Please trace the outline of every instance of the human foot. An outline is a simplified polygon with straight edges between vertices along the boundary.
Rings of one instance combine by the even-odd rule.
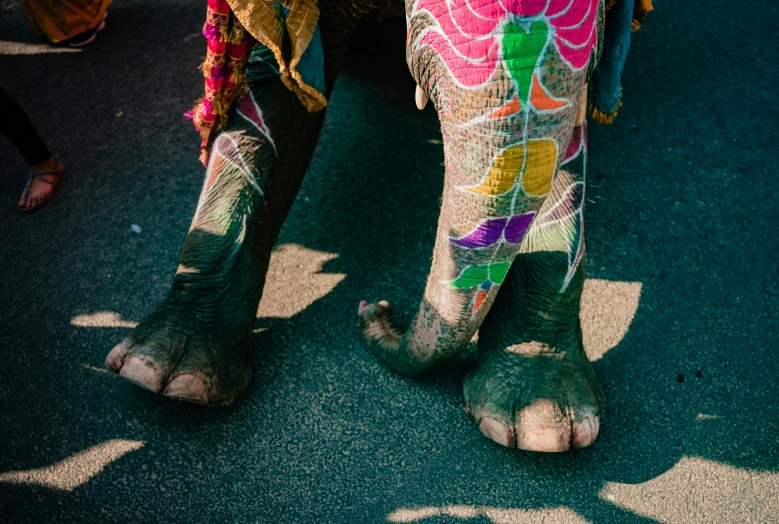
[[[590,445],[597,437],[604,410],[604,401],[600,385],[579,341],[551,347],[538,341],[493,348],[482,353],[477,369],[464,380],[466,409],[486,436],[505,446],[534,451],[556,452]]]
[[[53,196],[57,183],[64,172],[64,167],[52,156],[44,162],[30,166],[30,172],[27,183],[23,191],[18,207],[20,211],[31,211],[40,207],[48,201]]]

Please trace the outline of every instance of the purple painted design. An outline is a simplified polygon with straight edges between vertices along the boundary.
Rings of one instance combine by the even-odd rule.
[[[529,213],[512,216],[505,227],[504,236],[508,243],[516,244],[520,244],[531,225],[532,224],[535,213],[531,212]]]
[[[503,218],[491,219],[479,225],[475,230],[461,238],[455,239],[450,239],[452,243],[465,248],[474,249],[490,246],[499,240],[506,226],[508,219],[504,217]]]

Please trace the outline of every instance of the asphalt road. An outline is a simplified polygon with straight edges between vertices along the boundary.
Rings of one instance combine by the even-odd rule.
[[[777,313],[777,67],[775,32],[779,9],[769,0],[751,1],[751,9],[733,10],[728,2],[661,2],[634,40],[624,86],[625,104],[614,126],[591,125],[587,223],[590,282],[586,307],[588,347],[608,400],[608,414],[593,448],[549,456],[505,449],[482,437],[463,411],[461,380],[472,361],[463,358],[448,374],[412,381],[389,374],[364,350],[355,320],[359,300],[389,299],[407,320],[423,289],[433,242],[442,177],[440,137],[435,112],[415,110],[412,84],[404,64],[402,20],[369,23],[357,33],[347,66],[338,81],[315,158],[282,234],[252,345],[255,379],[249,391],[229,409],[207,409],[175,403],[133,387],[101,369],[107,351],[165,296],[202,182],[197,135],[181,115],[200,94],[204,2],[116,0],[106,30],[83,52],[55,52],[36,43],[18,6],[0,1],[0,84],[16,95],[69,170],[54,199],[43,209],[24,216],[15,210],[25,173],[21,157],[0,139],[0,520],[4,522],[522,523],[533,522],[779,522],[779,453]]]

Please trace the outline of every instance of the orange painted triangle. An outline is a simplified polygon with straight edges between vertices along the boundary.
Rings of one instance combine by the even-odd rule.
[[[554,111],[566,106],[567,105],[567,101],[552,98],[544,89],[541,85],[536,75],[534,74],[532,79],[531,98],[532,105],[538,110],[547,110]]]
[[[494,119],[506,117],[516,113],[519,113],[521,109],[521,104],[517,97],[516,93],[510,102],[496,110],[487,117],[489,119]]]
[[[481,290],[477,292],[474,305],[472,312],[474,314],[479,310],[483,303],[488,293],[488,290]]]

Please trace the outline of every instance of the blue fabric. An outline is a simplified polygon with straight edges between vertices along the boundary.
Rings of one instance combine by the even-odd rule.
[[[314,31],[311,41],[297,64],[296,68],[301,75],[305,84],[315,89],[321,93],[325,93],[324,55],[320,31],[318,25]]]
[[[621,90],[621,78],[630,45],[634,6],[634,0],[617,0],[616,5],[608,12],[604,33],[604,45],[599,64],[594,74],[596,82],[596,90],[594,96],[594,102],[598,109],[604,113],[610,114],[616,110],[620,102]]]

